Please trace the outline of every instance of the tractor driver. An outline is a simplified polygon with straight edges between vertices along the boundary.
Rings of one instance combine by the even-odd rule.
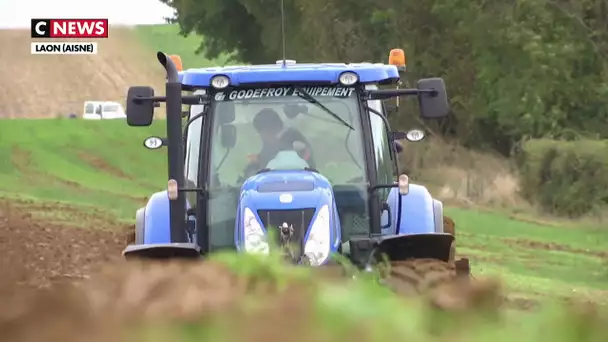
[[[311,146],[307,139],[297,129],[286,127],[277,112],[269,108],[265,108],[258,112],[254,118],[253,125],[259,134],[262,140],[262,149],[259,154],[250,157],[250,162],[246,169],[246,174],[264,169],[268,164],[280,151],[295,150],[302,159],[306,161],[311,168],[315,168],[312,156]]]

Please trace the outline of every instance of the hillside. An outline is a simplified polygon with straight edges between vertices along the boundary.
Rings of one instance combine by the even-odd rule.
[[[132,128],[127,126],[124,121],[94,121],[59,119],[36,121],[16,119],[3,121],[0,127],[0,136],[3,142],[0,147],[0,197],[15,197],[45,201],[58,201],[73,205],[100,208],[117,217],[130,219],[134,211],[152,191],[162,186],[166,169],[166,155],[161,151],[149,151],[143,147],[142,142],[148,135],[162,135],[164,130],[164,122],[158,122],[147,128]],[[121,153],[114,153],[119,148]]]
[[[160,93],[163,85],[163,71],[156,61],[155,52],[159,50],[182,55],[185,65],[191,67],[205,66],[226,61],[209,61],[194,53],[200,43],[200,37],[193,36],[186,38],[179,36],[177,27],[172,25],[148,25],[131,28],[121,27],[111,29],[108,39],[99,41],[99,54],[91,56],[33,55],[29,53],[30,36],[28,30],[0,30],[0,57],[3,62],[0,66],[0,118],[38,118],[64,116],[72,112],[81,114],[84,100],[115,100],[123,103],[128,87],[132,85],[153,85]]]

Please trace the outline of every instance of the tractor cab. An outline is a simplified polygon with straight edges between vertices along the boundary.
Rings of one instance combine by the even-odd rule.
[[[413,95],[418,99],[422,117],[429,119],[445,117],[448,110],[446,90],[442,78],[420,79],[415,89],[400,89],[400,72],[405,71],[405,56],[402,50],[392,50],[388,64],[300,64],[285,59],[268,65],[238,66],[182,70],[180,58],[159,53],[157,57],[167,72],[166,96],[155,96],[152,87],[130,87],[127,103],[127,121],[130,126],[147,126],[151,124],[155,105],[159,102],[167,102],[167,137],[150,137],[143,144],[152,149],[167,147],[169,174],[166,190],[153,195],[146,206],[137,212],[136,241],[125,250],[124,256],[165,257],[198,257],[217,250],[228,249],[252,253],[268,253],[271,245],[268,236],[276,236],[276,242],[294,262],[318,266],[329,262],[331,253],[344,253],[363,265],[376,252],[388,253],[391,258],[425,257],[447,260],[453,236],[443,233],[441,202],[433,199],[424,187],[410,183],[407,176],[399,173],[395,140],[403,135],[390,130],[383,100]],[[392,84],[396,86],[387,90],[379,87]]]
[[[191,156],[187,162],[186,183],[194,187],[201,183],[201,172],[208,192],[206,224],[209,228],[209,241],[211,249],[240,247],[234,241],[240,237],[234,228],[240,205],[247,214],[251,210],[263,227],[279,227],[286,223],[295,229],[294,236],[302,237],[312,221],[321,193],[317,194],[320,184],[332,192],[336,205],[328,206],[337,210],[332,214],[351,224],[342,228],[343,235],[369,232],[368,197],[366,187],[369,179],[364,140],[371,127],[363,127],[364,118],[360,115],[360,99],[355,87],[340,85],[310,85],[294,83],[288,85],[270,86],[236,86],[229,89],[208,89],[211,99],[208,109],[198,105],[190,107],[190,117],[204,110],[207,114],[191,124],[201,125],[203,140],[199,142],[196,135],[189,139],[185,152],[204,145],[210,154],[203,158]]]

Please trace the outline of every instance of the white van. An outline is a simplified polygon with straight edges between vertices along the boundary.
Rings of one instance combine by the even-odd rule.
[[[126,119],[126,115],[124,111],[123,107],[120,103],[116,102],[108,101],[86,101],[84,104],[83,114],[82,118],[86,120],[114,119]]]

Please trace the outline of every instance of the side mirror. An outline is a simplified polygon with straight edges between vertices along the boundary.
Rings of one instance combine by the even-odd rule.
[[[229,124],[231,124],[235,119],[235,106],[233,102],[220,102],[222,103],[217,106],[221,108],[221,112],[218,113],[217,118],[222,125]]]
[[[154,89],[147,86],[135,86],[129,88],[127,96],[126,111],[128,126],[149,126],[152,124],[154,111],[154,101],[137,99],[142,97],[146,98],[154,96]]]
[[[428,79],[422,79],[417,82],[417,88],[420,90],[433,89],[435,93],[421,93],[418,95],[419,105],[422,117],[426,119],[435,119],[447,116],[449,109],[445,84],[442,78],[430,78]]]
[[[222,146],[227,149],[229,149],[234,148],[234,147],[236,143],[236,126],[235,126],[231,124],[221,125],[221,131],[220,133]]]
[[[386,229],[390,227],[392,223],[392,215],[389,204],[385,202],[382,203],[381,222],[381,229]]]

